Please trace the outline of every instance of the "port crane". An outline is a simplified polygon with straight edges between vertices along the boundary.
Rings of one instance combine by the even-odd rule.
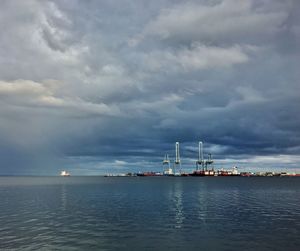
[[[196,162],[196,171],[199,171],[202,166],[202,171],[208,171],[210,164],[211,166],[214,162],[212,158],[212,154],[210,152],[208,155],[208,159],[206,160],[204,160],[203,147],[203,142],[201,141],[199,141],[198,148],[198,160]],[[214,169],[212,165],[212,170]]]
[[[210,152],[208,155],[208,158],[205,162],[205,171],[209,170],[208,169],[208,165],[209,167],[211,164],[212,168],[211,170],[213,171],[214,169],[213,164],[214,162],[212,158],[212,154]]]
[[[179,172],[181,175],[181,164],[180,155],[179,146],[179,142],[176,142],[175,147],[175,156],[174,169],[174,174],[175,172],[177,164],[179,167]]]
[[[163,161],[163,165],[168,165],[168,168],[170,168],[170,160],[168,154],[165,154],[165,157]]]
[[[166,154],[164,159],[163,162],[163,167],[166,165],[167,165],[167,169],[165,168],[162,169],[164,169],[163,173],[165,174],[163,175],[171,175],[175,174],[173,172],[173,170],[170,165],[171,164],[168,154]]]
[[[203,171],[204,170],[204,166],[205,162],[203,158],[203,145],[202,141],[199,142],[198,151],[198,160],[196,162],[196,170],[199,170],[200,168],[201,166]]]

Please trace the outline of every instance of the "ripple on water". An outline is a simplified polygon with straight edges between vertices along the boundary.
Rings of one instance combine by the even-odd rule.
[[[300,182],[291,181],[286,179],[276,179],[210,178],[140,178],[82,178],[57,180],[45,178],[45,182],[23,178],[2,182],[0,189],[0,200],[4,202],[0,204],[0,249],[16,248],[22,250],[120,250],[240,250],[241,246],[245,250],[297,250],[299,245],[300,227]]]

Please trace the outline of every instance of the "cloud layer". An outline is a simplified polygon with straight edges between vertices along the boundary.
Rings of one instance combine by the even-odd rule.
[[[297,0],[282,1],[226,0],[179,1],[72,1],[30,1],[3,1],[0,11],[0,123],[0,174],[56,174],[60,169],[67,168],[76,174],[93,174],[145,170],[161,170],[161,157],[167,152],[173,156],[174,141],[180,141],[185,168],[193,169],[197,151],[197,141],[204,140],[206,153],[212,152],[218,166],[240,165],[245,168],[286,168],[298,170],[300,151],[300,119],[298,115],[300,106],[299,63],[300,20],[299,15],[300,6]]]

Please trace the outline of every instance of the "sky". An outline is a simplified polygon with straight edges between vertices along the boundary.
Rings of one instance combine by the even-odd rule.
[[[167,153],[174,159],[175,141],[179,141],[183,170],[194,170],[197,157],[198,141],[203,141],[205,155],[212,153],[216,168],[237,166],[244,170],[286,170],[300,172],[300,0],[199,0],[191,1],[169,0],[152,1],[140,0],[78,0],[36,1],[2,0],[0,6],[0,175],[55,175],[65,169],[76,175],[91,175],[143,171],[161,171],[163,157]]]

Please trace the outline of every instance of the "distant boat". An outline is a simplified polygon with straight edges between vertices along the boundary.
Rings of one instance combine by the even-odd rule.
[[[60,176],[66,177],[70,176],[70,173],[64,170],[62,172],[61,170]]]

